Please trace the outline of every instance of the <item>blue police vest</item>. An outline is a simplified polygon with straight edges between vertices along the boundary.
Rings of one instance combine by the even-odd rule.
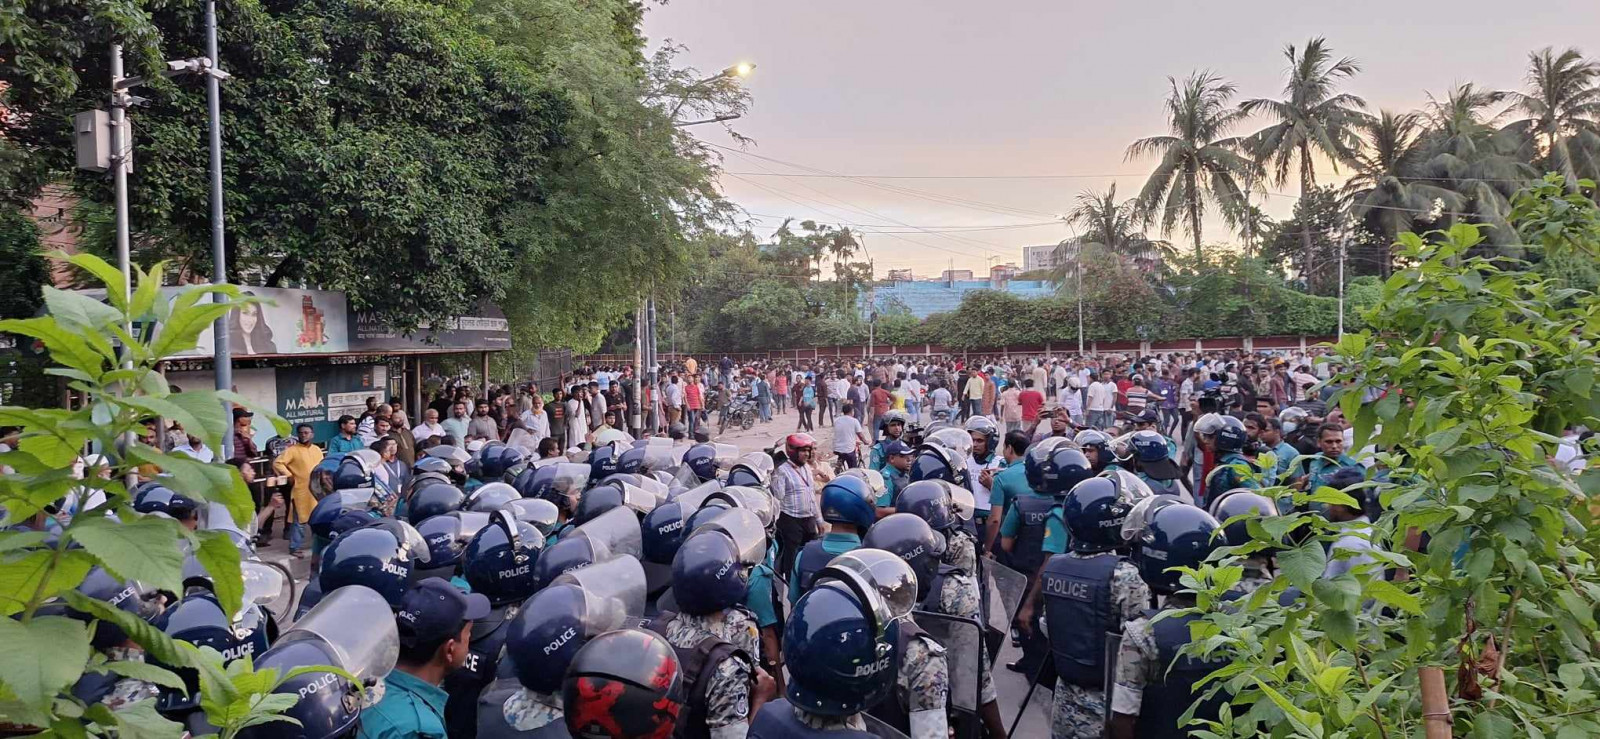
[[[519,606],[506,606],[495,610],[483,620],[473,623],[468,656],[464,664],[447,675],[441,687],[448,693],[445,710],[445,726],[451,738],[463,737],[470,739],[476,736],[478,720],[478,701],[480,692],[494,680],[503,646],[509,631],[509,625],[518,611]]]
[[[749,739],[807,739],[827,737],[851,737],[857,739],[873,739],[874,735],[868,732],[849,729],[821,730],[811,728],[802,723],[794,713],[794,709],[788,701],[781,699],[765,703],[751,724],[747,735]]]
[[[477,736],[481,739],[571,739],[564,721],[558,720],[532,730],[520,730],[512,728],[506,721],[503,706],[508,699],[523,688],[515,678],[498,678],[486,688],[478,699]]]
[[[1139,476],[1151,489],[1155,494],[1174,495],[1181,495],[1183,491],[1181,484],[1178,480],[1174,479],[1170,480],[1159,480],[1151,477],[1141,472]]]
[[[1020,525],[1015,538],[1010,558],[1013,568],[1025,574],[1035,572],[1046,557],[1042,546],[1049,514],[1056,504],[1054,498],[1043,498],[1025,495],[1020,495],[1012,502],[1017,511]]]
[[[798,583],[799,591],[802,595],[809,590],[816,575],[832,561],[837,555],[830,553],[824,549],[824,543],[822,539],[815,539],[805,545],[798,557]]]
[[[1104,641],[1106,633],[1114,626],[1111,599],[1111,581],[1116,567],[1123,558],[1111,552],[1086,558],[1054,555],[1044,567],[1041,586],[1050,642],[1058,673],[1064,680],[1085,688],[1102,688],[1104,681]]]
[[[1190,642],[1189,624],[1200,617],[1196,614],[1167,618],[1151,624],[1158,655],[1157,673],[1164,676],[1158,681],[1145,686],[1135,735],[1141,737],[1181,739],[1190,736],[1188,731],[1179,727],[1178,721],[1204,689],[1197,691],[1195,685],[1206,676],[1227,664],[1226,660],[1201,661],[1189,656],[1179,656],[1179,651]],[[1196,708],[1193,719],[1198,720],[1216,720],[1222,704],[1229,700],[1226,692],[1220,692]],[[1153,618],[1159,611],[1151,610],[1144,615]]]

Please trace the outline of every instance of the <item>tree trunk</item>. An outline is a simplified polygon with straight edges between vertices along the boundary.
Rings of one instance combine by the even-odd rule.
[[[1189,212],[1189,218],[1197,264],[1203,263],[1201,210],[1200,205],[1200,194],[1197,188],[1195,172],[1191,169],[1186,174],[1189,197],[1186,204]]]
[[[1302,239],[1304,279],[1307,292],[1312,292],[1315,256],[1310,227],[1309,217],[1302,218]],[[1301,177],[1300,197],[1302,201],[1308,194],[1309,189],[1314,185],[1314,173],[1310,150],[1308,144],[1302,143],[1300,149]]]

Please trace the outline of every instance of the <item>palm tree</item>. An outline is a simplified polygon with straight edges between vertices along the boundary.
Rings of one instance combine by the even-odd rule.
[[[1524,182],[1536,176],[1535,169],[1516,153],[1522,139],[1515,131],[1496,131],[1500,114],[1493,112],[1506,98],[1506,93],[1484,90],[1468,82],[1456,87],[1442,100],[1430,95],[1424,118],[1427,129],[1418,142],[1421,158],[1414,175],[1454,192],[1459,199],[1443,211],[1447,221],[1459,218],[1491,226],[1486,233],[1486,243],[1500,245],[1515,243],[1514,234],[1507,222],[1511,198]]]
[[[1308,41],[1302,50],[1291,44],[1283,51],[1290,65],[1282,100],[1255,99],[1244,102],[1239,110],[1248,115],[1264,114],[1275,122],[1251,137],[1250,148],[1258,163],[1267,171],[1275,185],[1284,186],[1297,164],[1301,198],[1316,185],[1315,156],[1329,157],[1336,173],[1339,163],[1351,161],[1359,147],[1358,126],[1369,118],[1362,110],[1367,106],[1361,97],[1338,91],[1339,84],[1355,75],[1360,69],[1358,62],[1350,57],[1335,59],[1324,38],[1317,37]],[[1314,250],[1310,230],[1302,229],[1303,269],[1307,275],[1313,271]]]
[[[1455,192],[1431,182],[1414,179],[1425,155],[1421,142],[1426,127],[1417,113],[1399,113],[1383,110],[1376,119],[1362,124],[1367,145],[1357,153],[1352,162],[1353,176],[1344,184],[1343,195],[1351,202],[1353,216],[1374,226],[1377,233],[1391,245],[1401,231],[1410,231],[1417,220],[1436,210],[1456,211],[1462,206],[1464,199]],[[1384,258],[1380,265],[1381,276],[1387,280],[1391,260]]]
[[[1516,133],[1528,145],[1523,151],[1548,170],[1559,172],[1569,180],[1600,175],[1600,62],[1585,60],[1577,49],[1569,48],[1557,54],[1550,47],[1531,53],[1527,78],[1528,93],[1512,91],[1504,94],[1513,102],[1513,108],[1528,117],[1508,125],[1507,130]]]
[[[1103,192],[1085,190],[1076,196],[1074,207],[1066,214],[1067,223],[1082,229],[1082,237],[1086,242],[1103,245],[1111,252],[1125,256],[1146,267],[1170,258],[1174,254],[1171,245],[1165,241],[1148,239],[1140,227],[1136,200],[1117,201],[1116,185],[1112,184]]]
[[[1236,91],[1234,86],[1205,70],[1191,74],[1182,84],[1169,76],[1170,92],[1165,104],[1168,115],[1168,135],[1140,139],[1129,146],[1125,155],[1128,160],[1153,154],[1160,160],[1135,200],[1136,215],[1143,224],[1159,222],[1162,235],[1170,236],[1181,221],[1193,241],[1196,260],[1202,259],[1202,219],[1208,207],[1215,207],[1231,227],[1247,201],[1238,181],[1256,171],[1253,163],[1240,153],[1241,140],[1226,136],[1245,116],[1228,104]]]

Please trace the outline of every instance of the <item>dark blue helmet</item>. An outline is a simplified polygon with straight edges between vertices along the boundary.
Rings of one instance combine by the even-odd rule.
[[[333,475],[333,485],[335,490],[340,490],[371,487],[373,478],[374,460],[362,453],[371,451],[362,449],[350,452],[340,459]],[[376,457],[375,451],[371,456]]]
[[[196,501],[178,493],[158,482],[152,481],[142,485],[135,491],[133,504],[135,511],[144,514],[160,513],[174,519],[183,520],[193,516],[199,508]]]
[[[594,449],[589,456],[588,463],[590,467],[589,479],[590,483],[596,483],[608,476],[617,472],[620,453],[618,447],[614,444],[605,444]]]
[[[1096,448],[1103,452],[1109,449],[1112,440],[1106,433],[1097,429],[1084,429],[1076,434],[1073,438],[1074,443],[1081,448]]]
[[[508,512],[501,511],[492,515],[489,523],[474,536],[463,553],[463,575],[474,592],[483,594],[496,606],[517,602],[533,594],[538,589],[534,566],[545,544],[545,537],[532,526],[518,521]]]
[[[426,472],[431,472],[448,477],[452,473],[452,468],[448,461],[437,457],[425,456],[416,460],[413,466],[412,471],[414,475],[419,475]]]
[[[301,739],[331,739],[354,736],[362,704],[363,688],[332,672],[312,671],[284,680],[273,692],[295,697],[295,701],[283,714],[299,722],[298,726],[286,729],[290,725],[277,722],[259,723],[241,730],[238,736],[244,739],[280,739],[289,735]],[[298,668],[338,664],[339,658],[332,646],[321,640],[302,639],[280,643],[267,651],[253,664],[256,669],[276,668],[283,676]]]
[[[1130,443],[1137,458],[1143,464],[1155,463],[1171,457],[1171,451],[1166,442],[1165,438],[1155,431],[1144,430],[1136,432],[1131,436]]]
[[[1113,479],[1106,477],[1092,477],[1077,484],[1067,493],[1061,505],[1062,513],[1073,551],[1088,553],[1106,552],[1123,545],[1121,530],[1124,521],[1136,502]]]
[[[475,490],[468,499],[466,503],[466,509],[477,512],[490,513],[501,509],[511,502],[521,499],[521,495],[510,485],[502,482],[490,482]]]
[[[918,577],[919,600],[925,595],[933,580],[945,551],[946,540],[935,532],[926,521],[910,513],[894,513],[880,520],[862,536],[862,547],[887,551],[907,562]]]
[[[664,636],[641,629],[618,629],[597,636],[577,651],[563,680],[562,701],[566,727],[571,736],[598,739],[627,739],[671,736],[685,704],[684,683],[676,652]],[[688,722],[688,715],[682,715],[681,720]]]
[[[702,531],[691,535],[682,542],[672,562],[672,585],[674,596],[680,610],[691,615],[709,615],[743,602],[749,586],[749,568],[741,562],[737,547],[730,537],[719,531]]]
[[[724,503],[708,503],[692,513],[685,521],[685,537],[703,525],[718,517],[730,508]]]
[[[897,512],[910,514],[922,519],[934,530],[943,532],[961,524],[952,509],[953,503],[950,491],[942,481],[925,480],[912,483],[897,494],[895,501],[895,508]]]
[[[684,453],[682,462],[702,482],[711,480],[716,478],[717,468],[717,450],[715,446],[709,443],[701,443],[691,447]]]
[[[1063,437],[1049,437],[1034,444],[1027,449],[1024,456],[1024,466],[1025,478],[1030,488],[1037,492],[1041,491],[1045,488],[1044,470],[1049,464],[1054,450],[1060,447],[1072,445],[1072,441]]]
[[[238,620],[230,619],[212,593],[201,592],[187,596],[161,614],[154,624],[169,637],[201,647],[208,647],[220,653],[225,664],[240,658],[265,652],[269,646],[268,621],[256,604],[247,602]],[[199,705],[199,674],[193,668],[178,668],[174,670],[185,683],[185,691],[162,690],[157,706],[164,711],[188,709]]]
[[[566,572],[594,564],[597,560],[593,542],[589,538],[581,536],[569,536],[547,546],[534,563],[533,572],[535,590],[543,589],[552,583],[557,577]]]
[[[519,498],[506,504],[502,509],[509,511],[518,520],[533,526],[546,536],[556,529],[559,524],[559,511],[555,505],[549,501],[540,499]]]
[[[590,469],[588,465],[573,463],[555,463],[531,469],[518,478],[516,488],[523,497],[544,499],[556,504],[559,509],[570,515],[576,508],[581,494],[589,479]]]
[[[413,527],[391,519],[381,519],[337,536],[323,553],[318,577],[322,591],[326,594],[346,585],[363,585],[379,593],[394,607],[400,604],[414,567],[429,556],[426,543]],[[395,524],[411,531],[407,535],[396,527],[384,524]]]
[[[1263,519],[1280,515],[1276,502],[1271,498],[1245,488],[1237,488],[1219,495],[1209,506],[1211,515],[1219,522],[1225,525],[1223,537],[1227,546],[1241,546],[1253,539],[1248,531],[1247,520],[1242,519],[1228,524],[1230,519],[1250,514]]]
[[[1198,567],[1213,551],[1225,544],[1217,535],[1221,526],[1211,514],[1166,495],[1146,500],[1131,516],[1127,539],[1134,547],[1133,559],[1147,585],[1158,593],[1169,594],[1181,589],[1179,573],[1170,569],[1178,567]]]
[[[488,516],[470,512],[452,511],[447,513],[431,517],[417,524],[416,528],[427,544],[430,556],[426,566],[414,566],[413,581],[434,577],[448,579],[457,573],[467,543],[487,522]]]
[[[360,489],[335,491],[319,500],[308,517],[308,524],[314,535],[326,539],[332,536],[334,523],[348,513],[364,513],[373,509],[377,502],[372,491]]]
[[[791,704],[804,707],[807,712],[827,716],[850,716],[877,704],[889,695],[896,685],[896,648],[899,624],[888,617],[888,610],[877,593],[868,593],[851,586],[850,581],[836,580],[821,582],[799,598],[784,627],[783,652],[791,677],[786,686],[786,696]]]
[[[1217,450],[1221,452],[1238,452],[1242,450],[1248,441],[1248,435],[1241,422],[1231,416],[1225,416],[1222,428],[1217,431],[1215,437],[1215,445]]]
[[[133,613],[148,621],[156,619],[161,613],[160,601],[155,591],[136,581],[123,581],[113,576],[100,566],[94,566],[76,589],[81,594],[126,612]],[[100,620],[94,628],[92,646],[97,649],[120,646],[129,636],[112,621]],[[82,621],[95,620],[99,617],[67,608],[63,614]]]
[[[407,503],[407,516],[409,521],[416,525],[430,518],[446,514],[461,509],[466,499],[464,493],[456,486],[443,482],[434,481],[415,490]]]
[[[954,483],[958,480],[957,473],[943,454],[937,449],[924,447],[913,460],[909,474],[910,481],[935,480],[942,480]]]
[[[677,502],[669,502],[659,506],[647,514],[641,525],[643,544],[643,553],[645,560],[658,564],[667,565],[671,564],[684,538],[691,529],[687,524],[682,505]]]
[[[599,632],[595,630],[596,623],[605,621],[607,614],[590,613],[589,599],[578,584],[563,583],[542,589],[526,600],[510,624],[504,647],[514,674],[523,687],[534,692],[552,694],[559,691],[568,666],[579,649],[593,637],[606,630],[603,623]]]
[[[876,497],[865,480],[854,476],[839,476],[827,483],[822,489],[820,506],[823,519],[829,522],[841,522],[855,525],[859,530],[865,530],[872,525],[876,519]]]
[[[648,446],[637,446],[621,452],[618,459],[615,472],[629,474],[636,474],[640,472],[648,456],[649,450]]]
[[[1078,449],[1060,448],[1053,452],[1048,462],[1043,468],[1043,488],[1038,492],[1052,496],[1065,495],[1079,483],[1094,476],[1095,472],[1086,455]]]
[[[574,525],[580,525],[587,522],[612,509],[622,506],[624,501],[624,494],[622,488],[609,485],[602,485],[585,490],[572,517]]]
[[[498,481],[503,481],[507,474],[524,462],[525,455],[519,448],[507,445],[506,446],[486,447],[480,459],[480,479],[491,482]]]

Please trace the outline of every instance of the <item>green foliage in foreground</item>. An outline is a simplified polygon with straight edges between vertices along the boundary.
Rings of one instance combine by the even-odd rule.
[[[174,392],[155,368],[160,360],[193,347],[200,333],[231,306],[211,302],[215,292],[241,303],[237,287],[193,287],[169,302],[161,296],[159,274],[140,272],[129,300],[124,275],[95,256],[76,255],[69,261],[105,284],[109,305],[79,293],[43,288],[48,317],[0,320],[0,330],[42,342],[54,364],[47,372],[62,378],[83,398],[76,410],[0,406],[0,425],[22,427],[17,449],[0,455],[0,464],[15,471],[0,477],[0,501],[7,530],[0,532],[0,718],[13,725],[37,727],[52,736],[174,737],[183,727],[162,718],[149,700],[113,711],[102,705],[85,705],[68,692],[85,671],[108,672],[182,690],[184,682],[162,665],[198,671],[206,716],[228,738],[245,726],[277,719],[294,697],[268,695],[286,677],[275,670],[253,671],[248,657],[224,667],[220,653],[173,640],[136,616],[75,591],[93,567],[174,594],[182,593],[183,541],[215,580],[215,592],[226,613],[237,613],[244,593],[238,549],[222,531],[189,532],[172,519],[136,514],[125,481],[134,468],[159,470],[165,485],[191,498],[225,505],[235,521],[249,521],[255,510],[238,470],[226,464],[206,464],[135,441],[123,449],[122,434],[142,431],[145,420],[160,417],[179,422],[187,432],[216,450],[231,427],[222,402],[249,405],[233,392]],[[102,619],[116,623],[152,658],[149,662],[110,661],[91,651],[91,634]],[[105,493],[107,504],[75,515],[52,542],[44,531],[9,528],[19,524],[38,529],[51,506],[73,491],[86,498],[93,489]],[[74,476],[73,467],[82,452],[89,446],[104,450],[117,449],[110,479]],[[60,598],[91,620],[54,615],[40,607]],[[284,435],[289,425],[265,409],[254,409]],[[127,324],[153,322],[156,331],[129,335]]]
[[[1383,551],[1378,562],[1333,579],[1322,579],[1327,544],[1352,531],[1309,512],[1247,523],[1255,540],[1184,576],[1206,618],[1193,624],[1193,651],[1229,662],[1210,677],[1210,690],[1226,690],[1234,697],[1222,720],[1196,734],[1208,737],[1416,737],[1424,730],[1417,668],[1442,667],[1458,736],[1570,738],[1600,735],[1600,561],[1592,497],[1600,492],[1600,467],[1575,475],[1550,463],[1563,429],[1576,424],[1600,427],[1600,396],[1593,385],[1600,368],[1600,296],[1564,287],[1508,260],[1471,256],[1483,238],[1477,226],[1458,225],[1443,233],[1401,235],[1402,257],[1411,265],[1385,282],[1382,300],[1365,315],[1370,329],[1346,336],[1336,347],[1344,371],[1339,405],[1355,425],[1355,448],[1377,444],[1383,512],[1370,537]],[[1512,220],[1524,240],[1555,256],[1600,256],[1593,203],[1554,176],[1516,199]],[[1244,599],[1225,603],[1223,596],[1240,578],[1242,556],[1276,548],[1279,578]],[[1300,505],[1354,502],[1343,491],[1270,489]],[[1382,400],[1361,404],[1364,391],[1386,387]],[[1407,576],[1385,579],[1384,568],[1403,570]],[[1279,601],[1293,587],[1299,597]]]

